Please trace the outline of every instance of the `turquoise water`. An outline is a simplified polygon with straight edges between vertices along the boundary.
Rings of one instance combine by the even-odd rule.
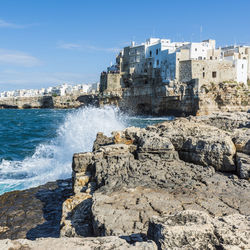
[[[94,140],[97,132],[103,132],[108,136],[112,131],[124,129],[129,126],[145,127],[145,126],[165,120],[172,119],[168,117],[155,118],[149,117],[129,117],[121,113],[116,109],[109,107],[101,109],[95,108],[86,108],[75,110],[0,110],[0,194],[8,191],[24,189],[42,184],[59,179],[69,178],[71,175],[71,166],[73,153],[91,151]]]

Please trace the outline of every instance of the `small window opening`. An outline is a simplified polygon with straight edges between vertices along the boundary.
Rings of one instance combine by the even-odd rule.
[[[217,72],[212,72],[212,77],[215,78],[216,78],[217,74]]]

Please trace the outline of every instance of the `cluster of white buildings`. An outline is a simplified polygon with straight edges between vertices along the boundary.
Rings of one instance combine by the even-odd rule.
[[[103,72],[101,76],[101,90],[123,88],[129,87],[137,82],[150,82],[152,78],[156,79],[159,75],[161,83],[178,82],[188,82],[196,78],[200,84],[204,84],[212,82],[217,83],[230,81],[247,84],[247,79],[250,79],[250,46],[242,46],[238,45],[216,48],[216,41],[211,39],[200,42],[173,42],[169,39],[149,38],[143,43],[139,44],[131,43],[131,46],[124,47],[116,59],[116,64],[108,68],[107,72]]]
[[[5,91],[0,93],[0,98],[9,97],[32,97],[50,95],[55,96],[76,95],[86,94],[91,93],[95,93],[97,92],[99,87],[99,83],[89,84],[80,84],[74,85],[66,84],[66,83],[58,86],[39,89],[25,89],[10,91]]]

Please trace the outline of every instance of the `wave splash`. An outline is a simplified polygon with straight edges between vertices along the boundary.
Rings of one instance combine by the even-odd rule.
[[[125,123],[123,118],[117,109],[111,107],[99,108],[88,107],[80,109],[68,114],[67,115],[63,124],[58,129],[56,138],[52,139],[49,143],[38,145],[33,155],[21,161],[13,161],[3,160],[0,164],[0,194],[8,191],[25,189],[43,184],[49,181],[54,181],[60,179],[65,179],[71,177],[71,171],[72,157],[74,153],[91,151],[97,132],[102,132],[109,136],[112,131],[124,129],[125,127]]]

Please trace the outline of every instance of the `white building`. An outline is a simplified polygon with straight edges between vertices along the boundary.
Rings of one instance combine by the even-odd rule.
[[[48,95],[53,95],[62,96],[74,94],[74,95],[87,94],[90,90],[92,85],[88,84],[82,84],[74,85],[74,86],[64,83],[64,84],[53,87],[44,88],[40,89],[26,89],[11,91],[5,91],[1,93],[0,92],[0,96],[1,98],[8,97],[32,97]]]

